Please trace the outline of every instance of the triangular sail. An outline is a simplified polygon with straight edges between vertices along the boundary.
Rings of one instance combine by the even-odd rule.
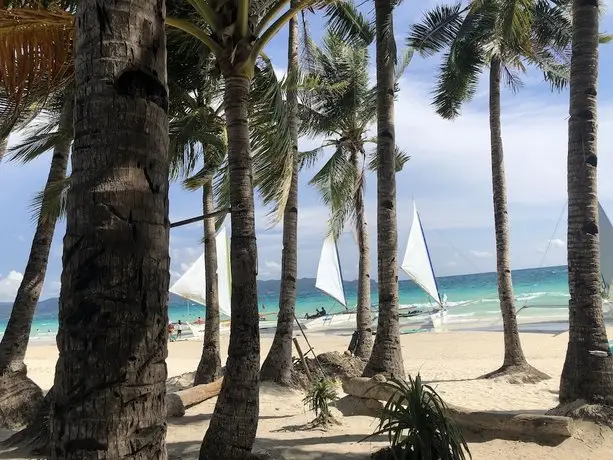
[[[170,287],[169,291],[186,299],[193,301],[202,305],[206,305],[206,286],[204,252],[193,265]],[[216,237],[217,260],[218,266],[218,295],[220,312],[228,317],[231,314],[230,301],[231,277],[230,272],[228,239],[225,227],[222,227]]]
[[[218,268],[218,297],[220,312],[227,316],[231,316],[231,275],[230,252],[230,242],[227,233],[226,228],[222,227],[216,237],[217,260]]]
[[[401,267],[414,282],[421,288],[436,302],[441,305],[438,288],[427,245],[416,205],[414,203],[414,208],[413,219],[410,230],[406,249],[403,261]]]
[[[602,278],[604,282],[607,293],[609,292],[613,279],[613,226],[608,217],[601,204],[598,202],[599,218],[599,233],[600,255],[600,265]]]
[[[318,267],[315,287],[319,289],[339,302],[346,307],[346,302],[341,269],[336,242],[330,234],[325,239],[323,244]]]

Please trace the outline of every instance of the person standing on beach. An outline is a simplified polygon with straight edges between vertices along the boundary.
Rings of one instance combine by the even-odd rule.
[[[181,338],[182,336],[182,324],[180,319],[177,324],[177,340]]]

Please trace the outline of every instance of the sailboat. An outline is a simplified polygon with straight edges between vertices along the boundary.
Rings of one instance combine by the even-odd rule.
[[[220,313],[228,317],[231,317],[231,281],[229,243],[226,228],[222,227],[218,232],[215,239],[217,252],[218,300]],[[204,252],[175,283],[170,287],[169,291],[186,299],[204,306],[206,302],[205,263]],[[204,338],[204,325],[187,323],[193,335],[197,338]]]
[[[315,287],[320,290],[333,299],[343,307],[345,311],[331,314],[325,314],[312,319],[307,319],[304,326],[309,329],[334,326],[337,327],[347,327],[356,323],[356,315],[355,311],[348,311],[344,288],[341,268],[336,241],[332,235],[328,235],[324,240],[319,261],[316,280]]]
[[[613,282],[613,226],[600,202],[598,202],[599,222],[600,263],[603,291],[603,307],[607,310],[609,314],[613,313],[610,296],[611,292],[611,286]]]
[[[434,271],[423,229],[417,208],[414,201],[414,206],[413,219],[409,233],[408,241],[401,267],[404,272],[434,301],[436,305],[429,316],[435,329],[441,326],[447,311],[445,304],[446,296],[440,297],[437,281]],[[424,313],[413,310],[409,314]],[[402,317],[402,309],[400,314]]]

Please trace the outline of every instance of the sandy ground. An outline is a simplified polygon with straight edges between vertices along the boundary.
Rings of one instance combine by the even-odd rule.
[[[477,380],[477,377],[498,367],[502,360],[502,334],[497,332],[454,332],[450,333],[420,333],[401,336],[406,370],[414,375],[419,372],[426,381],[435,386],[446,402],[468,408],[484,410],[520,410],[541,412],[556,406],[558,386],[569,334],[521,334],[525,354],[532,365],[552,376],[552,379],[536,384],[511,384],[504,381]],[[256,447],[265,449],[282,459],[363,459],[386,443],[382,439],[358,442],[375,429],[374,419],[366,417],[341,417],[341,424],[325,432],[303,429],[312,418],[302,404],[302,393],[264,384],[261,390],[260,417]],[[469,443],[474,460],[547,458],[563,460],[613,459],[613,432],[585,424],[580,427],[576,436],[554,447],[544,447],[536,444],[496,440]],[[214,398],[189,409],[183,418],[170,420],[167,439],[170,459],[196,459],[200,443],[205,432],[215,403]],[[44,389],[51,388],[57,351],[54,346],[30,346],[26,359],[30,376]],[[184,342],[169,343],[168,375],[173,376],[195,370],[201,353],[201,342]],[[334,350],[343,351],[348,346],[349,336],[317,333],[309,333],[309,339],[317,353]],[[269,348],[272,336],[262,336],[262,358]],[[0,458],[25,458],[5,453],[0,453]],[[223,337],[222,350],[227,347],[227,337]]]

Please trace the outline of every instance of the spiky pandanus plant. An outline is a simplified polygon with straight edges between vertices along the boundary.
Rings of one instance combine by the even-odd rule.
[[[489,103],[493,201],[496,242],[498,289],[504,332],[504,357],[502,367],[483,376],[489,378],[512,374],[528,383],[550,378],[528,364],[522,349],[518,329],[510,265],[510,249],[506,183],[501,128],[501,81],[515,92],[522,87],[521,76],[530,65],[539,68],[554,90],[562,89],[568,81],[568,56],[570,41],[570,17],[564,0],[532,0],[525,2],[510,0],[474,1],[438,6],[425,13],[423,21],[413,26],[406,41],[424,56],[432,56],[444,52],[434,91],[433,104],[437,113],[444,118],[451,119],[459,116],[462,107],[475,93],[481,72],[487,70],[489,81]]]

